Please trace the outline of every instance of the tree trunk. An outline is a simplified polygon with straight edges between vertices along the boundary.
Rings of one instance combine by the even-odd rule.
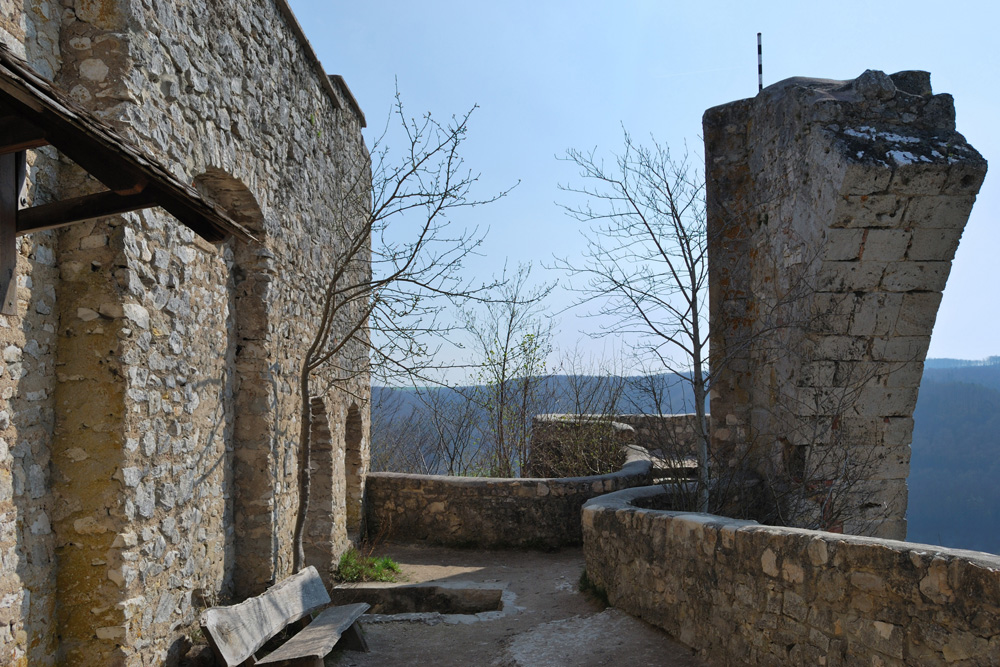
[[[708,464],[709,438],[706,426],[705,401],[705,383],[700,361],[696,363],[692,371],[692,381],[695,405],[697,446],[697,492],[696,511],[704,513],[709,512],[709,473]]]
[[[303,362],[303,367],[299,382],[301,423],[300,430],[298,458],[298,480],[299,502],[293,536],[293,572],[298,572],[305,566],[304,547],[304,529],[309,504],[310,486],[310,468],[311,432],[312,414],[310,405],[308,359]]]

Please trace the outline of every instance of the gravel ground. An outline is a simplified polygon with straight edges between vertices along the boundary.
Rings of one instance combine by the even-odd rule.
[[[327,666],[357,667],[410,665],[527,667],[542,666],[594,667],[625,662],[629,667],[678,665],[692,667],[705,664],[691,656],[691,651],[654,627],[596,601],[578,591],[578,582],[585,565],[580,548],[553,552],[453,550],[443,548],[388,545],[378,553],[390,555],[402,566],[403,583],[446,582],[453,586],[465,582],[494,585],[508,591],[503,612],[457,616],[425,614],[395,620],[385,617],[361,618],[370,653],[337,650],[325,661]]]

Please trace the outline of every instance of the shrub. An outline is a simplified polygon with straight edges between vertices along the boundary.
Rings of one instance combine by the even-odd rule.
[[[341,580],[347,582],[358,582],[373,581],[390,582],[395,581],[400,571],[399,565],[388,556],[378,557],[362,554],[352,547],[341,556],[338,567],[338,575]]]

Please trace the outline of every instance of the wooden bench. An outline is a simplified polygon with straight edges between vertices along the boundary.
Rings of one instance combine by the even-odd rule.
[[[201,627],[219,663],[231,667],[250,667],[267,665],[271,667],[323,667],[323,659],[342,638],[344,648],[367,652],[368,648],[356,620],[370,607],[366,602],[328,608],[309,622],[311,612],[330,604],[331,600],[315,568],[311,566],[270,588],[261,595],[232,606],[211,608],[202,613],[200,620]],[[255,655],[263,645],[289,625],[297,622],[308,623],[297,634],[264,658],[257,660]]]

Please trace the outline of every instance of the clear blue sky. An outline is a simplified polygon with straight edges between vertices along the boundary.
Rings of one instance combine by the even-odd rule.
[[[1000,223],[1000,140],[997,129],[1000,107],[1000,12],[996,3],[980,2],[700,2],[598,2],[593,0],[486,3],[447,0],[360,2],[289,0],[327,72],[343,74],[369,120],[368,139],[380,129],[391,107],[396,79],[410,113],[430,111],[443,118],[477,104],[465,153],[468,165],[481,173],[482,195],[522,181],[508,198],[490,207],[474,210],[470,223],[491,227],[485,258],[474,267],[478,273],[499,272],[505,260],[542,262],[581,251],[577,225],[553,203],[563,199],[556,185],[573,179],[575,170],[554,158],[571,148],[613,151],[621,145],[621,125],[639,138],[652,133],[678,151],[686,141],[693,152],[701,153],[701,117],[705,108],[757,94],[756,32],[763,32],[765,86],[793,75],[849,80],[867,69],[931,71],[934,91],[951,93],[955,97],[959,131],[993,164],[963,238],[944,297],[928,356],[971,358],[1000,354]],[[569,349],[592,323],[563,314],[556,345]],[[553,309],[567,299],[556,294]]]

